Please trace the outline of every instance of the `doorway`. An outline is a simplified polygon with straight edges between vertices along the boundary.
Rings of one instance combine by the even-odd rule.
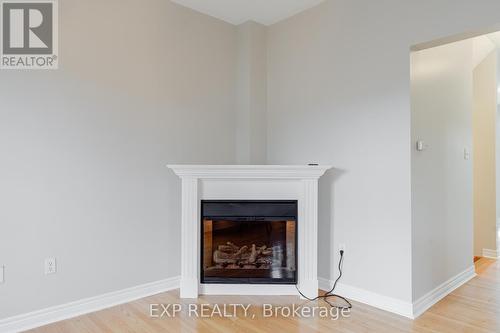
[[[431,281],[438,282],[465,270],[473,264],[475,258],[487,257],[498,258],[498,224],[500,196],[496,194],[500,187],[499,136],[498,93],[500,33],[492,33],[424,49],[414,50],[411,54],[411,96],[412,168],[412,213],[414,237],[419,238],[416,260],[416,265],[424,264],[432,255],[433,275],[427,278]]]

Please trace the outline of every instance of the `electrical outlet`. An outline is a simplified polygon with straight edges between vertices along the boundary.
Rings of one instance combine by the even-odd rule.
[[[56,258],[46,258],[45,261],[45,273],[46,275],[51,274],[55,274],[57,270],[56,263]]]
[[[0,284],[4,283],[5,281],[5,267],[4,265],[0,265]]]
[[[340,243],[342,244],[339,244],[339,251],[344,251],[344,253],[346,249],[346,245],[344,243]]]

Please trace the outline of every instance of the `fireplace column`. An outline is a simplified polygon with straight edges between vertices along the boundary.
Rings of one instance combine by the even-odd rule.
[[[302,180],[302,195],[298,203],[299,212],[298,223],[298,287],[305,296],[312,298],[318,295],[317,261],[318,241],[318,179],[306,179]]]
[[[192,177],[182,177],[182,192],[181,243],[181,270],[180,293],[181,298],[198,298],[199,274],[199,260],[193,260],[193,258],[199,258],[199,207],[198,184],[198,178]]]

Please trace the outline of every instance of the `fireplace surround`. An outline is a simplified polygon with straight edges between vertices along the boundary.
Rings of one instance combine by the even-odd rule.
[[[318,292],[317,263],[317,250],[318,180],[331,166],[311,165],[168,165],[181,179],[182,188],[181,231],[181,270],[180,293],[181,298],[197,298],[200,294],[215,295],[298,295],[296,286],[306,295],[310,297],[316,296]],[[295,215],[272,216],[267,214],[265,202],[269,204],[281,202],[296,203]],[[214,203],[225,203],[240,204],[239,209],[255,210],[245,216],[228,216],[218,214],[216,210],[221,208]],[[205,248],[205,230],[210,228],[212,246]],[[227,277],[229,268],[238,280]],[[246,233],[254,235],[246,240],[240,236]],[[214,253],[221,246],[216,258],[218,263],[214,261]],[[259,203],[261,208],[252,207],[252,203]],[[205,268],[214,270],[207,275]],[[212,262],[203,260],[207,257],[212,258]],[[288,251],[294,244],[295,250]],[[237,221],[238,217],[247,219]]]

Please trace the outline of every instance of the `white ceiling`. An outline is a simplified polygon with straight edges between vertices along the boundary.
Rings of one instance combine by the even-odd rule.
[[[171,0],[173,2],[200,12],[236,25],[243,23],[250,20],[266,25],[270,25],[294,15],[300,12],[315,6],[325,0]]]

